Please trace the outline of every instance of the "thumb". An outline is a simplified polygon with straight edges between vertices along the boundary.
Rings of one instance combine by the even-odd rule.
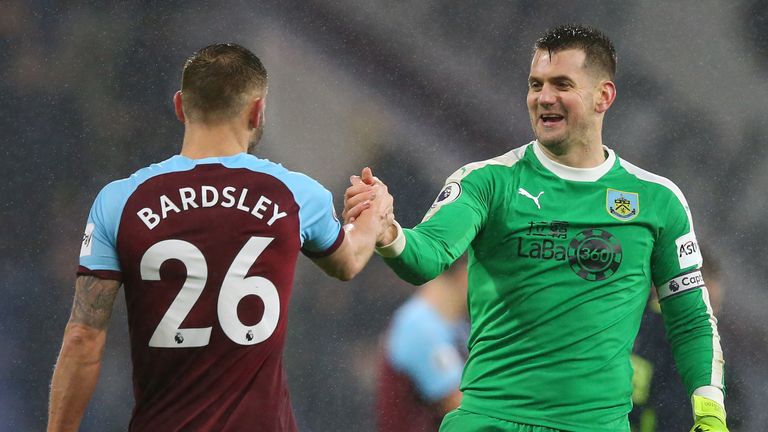
[[[362,171],[362,181],[367,184],[369,185],[373,185],[375,181],[371,170],[369,167],[365,167]]]

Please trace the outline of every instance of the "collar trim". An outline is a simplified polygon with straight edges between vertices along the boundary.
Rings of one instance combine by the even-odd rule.
[[[596,181],[608,172],[615,165],[616,157],[614,151],[607,147],[603,146],[603,148],[608,154],[606,160],[598,166],[590,168],[576,168],[561,164],[549,158],[540,147],[542,145],[537,141],[533,141],[533,148],[536,157],[543,166],[557,176],[565,180],[575,181],[590,182]]]

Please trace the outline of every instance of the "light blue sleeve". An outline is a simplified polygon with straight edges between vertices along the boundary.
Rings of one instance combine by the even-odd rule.
[[[79,262],[80,266],[94,271],[98,270],[121,271],[119,260],[117,254],[116,242],[118,227],[123,209],[128,197],[133,189],[126,179],[111,183],[103,188],[97,196],[90,210],[81,246]]]
[[[343,233],[340,222],[334,210],[332,194],[316,180],[302,173],[291,171],[279,164],[249,155],[243,154],[236,158],[226,161],[225,165],[231,167],[245,167],[254,171],[266,173],[275,177],[288,187],[299,207],[300,235],[302,251],[309,256],[323,256],[332,252],[343,241]]]
[[[155,176],[171,172],[189,170],[195,167],[195,161],[177,155],[164,161],[139,170],[127,178],[114,181],[105,186],[98,194],[90,210],[81,246],[79,265],[93,271],[108,271],[121,272],[119,260],[117,253],[116,241],[121,217],[126,204],[131,195],[143,182]]]
[[[425,400],[434,402],[446,397],[458,389],[464,364],[464,360],[455,345],[454,333],[450,324],[444,320],[425,302],[419,299],[414,299],[405,304],[396,314],[387,342],[387,355],[394,368],[410,377]]]
[[[310,255],[322,255],[335,249],[343,238],[343,232],[334,208],[332,194],[319,183],[313,179],[305,175],[297,173],[291,173],[284,181],[292,191],[300,209],[299,215],[301,230],[302,250]]]

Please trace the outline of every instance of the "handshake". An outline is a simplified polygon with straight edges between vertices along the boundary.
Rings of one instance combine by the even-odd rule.
[[[343,222],[347,232],[353,230],[357,224],[364,223],[376,232],[376,247],[385,246],[391,243],[396,239],[398,231],[394,215],[394,200],[387,187],[382,181],[373,176],[371,169],[367,167],[362,170],[361,176],[354,175],[350,177],[351,186],[346,189],[344,197],[344,209],[342,213]]]

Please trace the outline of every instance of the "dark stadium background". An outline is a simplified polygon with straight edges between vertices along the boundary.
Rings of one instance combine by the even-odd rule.
[[[767,286],[768,96],[768,3],[762,0],[657,2],[490,2],[321,0],[186,2],[181,1],[91,2],[0,0],[0,288],[0,431],[43,431],[46,419],[47,389],[70,307],[79,245],[89,207],[98,190],[108,181],[128,175],[152,161],[163,160],[179,150],[183,129],[173,115],[171,97],[177,88],[184,59],[195,50],[212,42],[236,41],[252,49],[264,60],[270,76],[266,134],[257,153],[318,179],[334,192],[338,209],[349,176],[367,164],[391,186],[399,219],[408,227],[418,222],[450,172],[467,162],[488,159],[532,139],[524,101],[532,41],[551,25],[570,21],[596,25],[614,39],[619,53],[618,100],[606,118],[605,142],[627,160],[674,180],[688,196],[700,240],[722,266],[726,298],[720,320],[728,364],[736,378],[728,384],[740,395],[727,402],[737,432],[764,430],[768,420],[764,397],[768,392],[768,301]],[[391,312],[413,289],[398,280],[376,259],[353,283],[336,283],[302,258],[291,305],[290,330],[285,355],[296,414],[303,431],[372,431],[372,397],[378,338]],[[101,378],[83,425],[83,431],[125,431],[132,403],[127,335],[122,295],[111,328]]]

